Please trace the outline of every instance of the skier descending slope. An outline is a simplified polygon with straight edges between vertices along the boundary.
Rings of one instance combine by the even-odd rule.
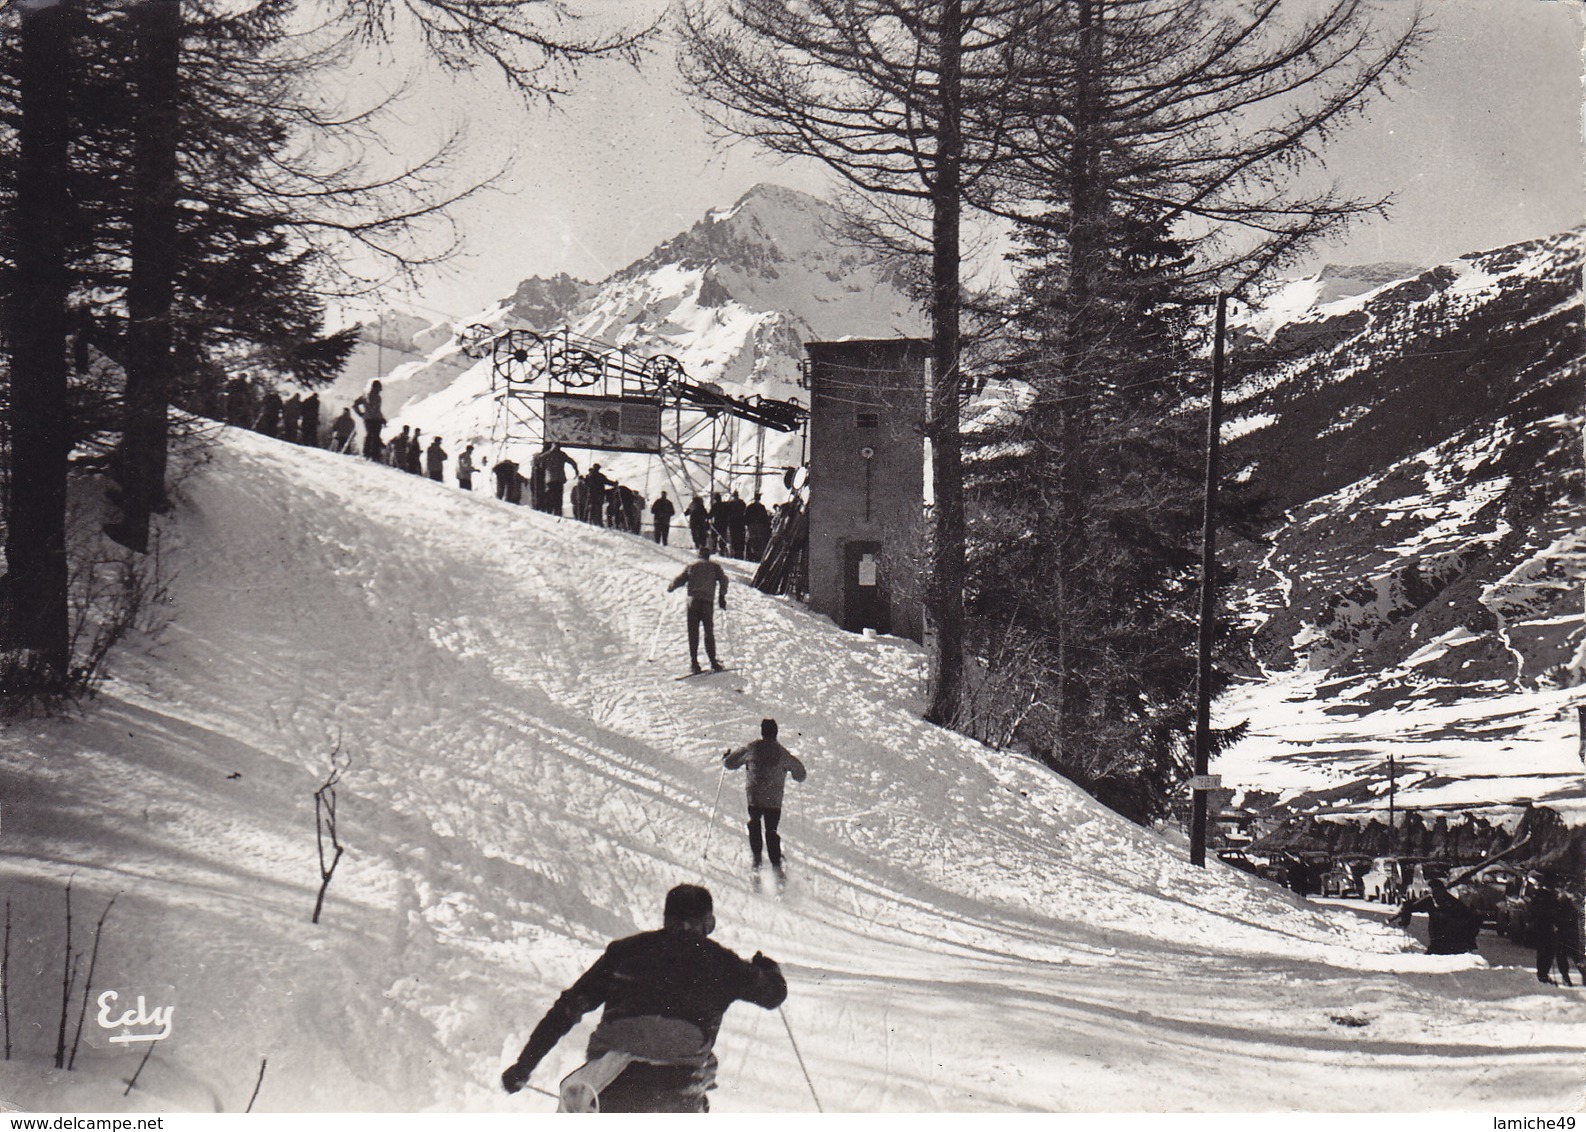
[[[706,1112],[709,1108],[706,1091],[713,1087],[718,1062],[712,1050],[726,1008],[739,999],[773,1010],[786,999],[787,987],[777,963],[758,952],[748,962],[708,938],[715,926],[712,897],[706,888],[684,884],[667,893],[662,929],[613,941],[599,960],[560,997],[533,1031],[517,1061],[502,1074],[502,1084],[510,1094],[522,1088],[539,1062],[585,1013],[604,1002],[603,1016],[587,1045],[588,1062],[562,1081],[560,1112]]]
[[[762,866],[762,846],[769,857],[779,890],[785,883],[780,837],[778,832],[786,775],[801,783],[807,779],[807,772],[802,762],[777,741],[778,725],[774,719],[766,718],[761,722],[761,738],[724,754],[722,763],[729,771],[747,766],[748,835],[756,878]]]
[[[712,561],[710,547],[706,545],[699,548],[697,560],[684,569],[668,587],[667,593],[686,585],[689,599],[687,613],[687,630],[692,672],[699,675],[702,671],[698,658],[699,631],[703,625],[707,656],[714,671],[724,670],[716,655],[712,600],[719,586],[719,605],[724,611],[727,607],[726,596],[728,579],[720,564]]]

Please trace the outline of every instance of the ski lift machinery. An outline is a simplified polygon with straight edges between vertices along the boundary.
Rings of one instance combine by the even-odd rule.
[[[643,358],[623,348],[561,329],[547,333],[473,325],[464,332],[461,350],[472,359],[491,359],[491,390],[496,406],[490,439],[494,451],[521,444],[535,451],[546,441],[560,441],[568,446],[656,454],[671,477],[692,493],[707,494],[716,488],[718,477],[754,476],[757,490],[762,476],[793,474],[793,469],[765,468],[766,430],[799,434],[799,468],[806,460],[808,409],[796,400],[732,396],[713,383],[693,381],[677,358],[662,353]],[[740,450],[740,428],[756,428],[754,463],[731,463],[732,454]]]

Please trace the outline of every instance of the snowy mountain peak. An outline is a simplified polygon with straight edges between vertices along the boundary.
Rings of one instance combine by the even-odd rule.
[[[616,274],[613,279],[630,278],[648,273],[666,264],[699,269],[717,263],[774,279],[778,264],[826,258],[840,240],[832,207],[812,195],[765,182],[751,189],[729,208],[711,211],[687,230],[658,246],[654,251]]]

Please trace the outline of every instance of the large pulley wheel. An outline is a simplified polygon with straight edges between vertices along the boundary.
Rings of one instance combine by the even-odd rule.
[[[496,338],[492,352],[494,375],[510,384],[525,384],[532,381],[540,372],[542,355],[542,339],[530,330],[514,329]]]
[[[605,371],[603,358],[591,351],[576,347],[568,347],[554,353],[549,360],[548,373],[552,379],[569,388],[583,388],[593,385],[601,379]]]

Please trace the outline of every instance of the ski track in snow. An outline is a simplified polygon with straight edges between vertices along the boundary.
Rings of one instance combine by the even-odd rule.
[[[1029,760],[984,748],[919,720],[923,657],[911,643],[849,635],[787,601],[752,592],[738,563],[717,635],[729,674],[684,682],[683,597],[664,588],[691,556],[345,458],[228,431],[211,461],[188,480],[165,541],[176,571],[171,625],[156,639],[124,646],[105,692],[76,719],[13,726],[0,744],[7,854],[0,871],[23,925],[13,962],[45,970],[68,874],[83,918],[118,892],[95,985],[169,984],[178,988],[179,1030],[124,1101],[118,1055],[88,1050],[72,1075],[51,1070],[43,1035],[0,1069],[0,1099],[43,1109],[241,1108],[267,1055],[260,1109],[548,1109],[545,1097],[503,1095],[497,1077],[548,1005],[611,938],[655,926],[667,887],[698,880],[716,892],[719,940],[745,955],[762,948],[783,963],[792,989],[785,1012],[828,1111],[1563,1108],[1578,1103],[1581,999],[1540,993],[1530,972],[1490,969],[1479,957],[1423,957],[1384,924],[1309,904],[1222,866],[1191,869],[1181,848],[1122,820]],[[750,739],[768,714],[811,775],[790,787],[783,825],[791,883],[781,899],[748,891],[742,775],[719,775],[720,752]],[[740,1004],[722,1027],[717,1111],[814,1107],[779,1017]],[[307,924],[317,885],[312,796],[338,740],[353,759],[338,792],[346,855],[331,883],[322,925]],[[534,1075],[544,1088],[578,1063],[592,1014]],[[18,1017],[45,1018],[60,987],[44,974],[18,993]]]

